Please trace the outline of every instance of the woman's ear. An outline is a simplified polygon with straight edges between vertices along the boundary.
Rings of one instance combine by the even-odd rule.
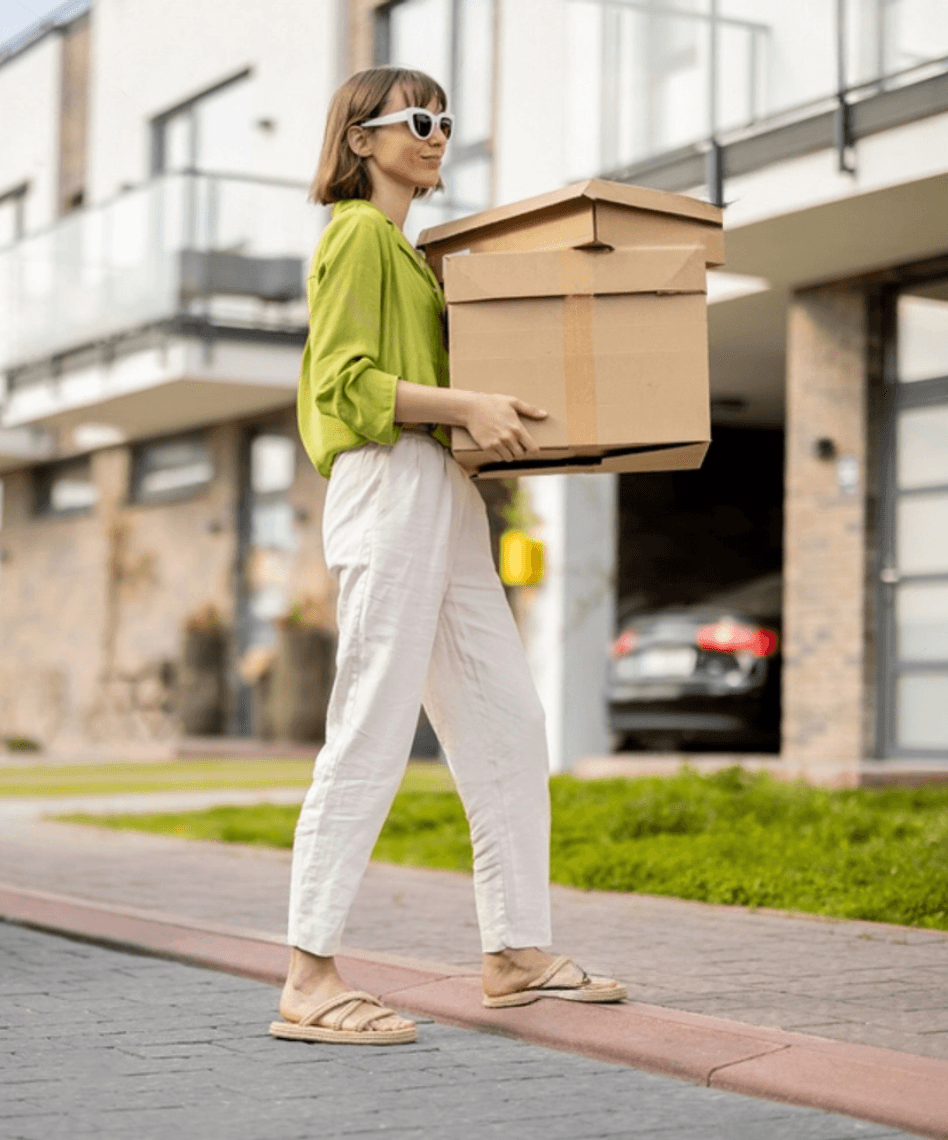
[[[352,125],[348,128],[346,136],[347,142],[351,150],[359,157],[366,158],[370,156],[372,152],[372,147],[370,137],[368,133],[362,126],[356,125]]]

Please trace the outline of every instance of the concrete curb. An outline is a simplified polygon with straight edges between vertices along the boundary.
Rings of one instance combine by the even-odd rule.
[[[507,1010],[487,1010],[481,1005],[479,977],[449,965],[357,951],[340,954],[340,970],[352,985],[375,993],[400,1010],[468,1028],[499,1033],[543,1045],[739,1093],[845,1114],[941,1140],[948,1138],[948,1062],[867,1046],[847,1043],[632,1002],[605,1007],[549,1000]],[[289,948],[271,935],[204,922],[199,926],[181,918],[0,884],[0,919],[135,952],[144,952],[281,986],[286,970]]]

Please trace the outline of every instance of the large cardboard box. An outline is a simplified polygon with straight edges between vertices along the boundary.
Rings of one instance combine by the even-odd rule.
[[[541,448],[541,458],[514,463],[492,463],[463,429],[453,428],[453,452],[461,463],[482,476],[574,471],[642,471],[700,467],[710,439],[705,268],[724,264],[721,209],[687,196],[595,179],[423,231],[418,243],[444,284],[448,302],[452,387],[515,395],[549,410],[549,419],[526,423]]]
[[[453,428],[452,450],[459,462],[482,477],[551,472],[665,470],[700,466],[710,438],[704,248],[696,246],[606,250],[574,250],[456,255],[444,260],[444,281],[449,310],[452,387],[515,395],[548,411],[547,420],[525,422],[542,450],[539,458],[505,463],[492,462],[463,428]]]
[[[633,248],[653,246],[702,245],[707,267],[724,264],[723,210],[688,196],[594,178],[556,191],[478,213],[423,231],[418,242],[440,280],[444,256],[462,251],[474,253],[528,251],[569,248]]]

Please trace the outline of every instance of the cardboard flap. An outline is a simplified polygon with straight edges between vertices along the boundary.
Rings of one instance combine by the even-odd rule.
[[[720,229],[723,221],[723,210],[704,201],[685,195],[601,179],[589,179],[554,191],[483,211],[423,230],[417,244],[426,251],[442,242],[456,242],[459,237],[472,236],[485,230],[538,216],[565,206],[607,201],[632,210],[645,211],[691,219],[699,225]]]
[[[444,282],[447,301],[453,303],[536,297],[640,293],[706,293],[704,246],[689,245],[604,251],[576,249],[528,252],[458,254],[445,257]]]

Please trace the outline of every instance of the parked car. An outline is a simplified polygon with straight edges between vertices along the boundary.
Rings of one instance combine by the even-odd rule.
[[[613,644],[608,679],[609,718],[616,749],[681,750],[694,747],[780,751],[780,626],[782,577],[776,572],[711,595],[697,603],[633,613],[620,623],[620,631]],[[620,603],[620,618],[629,610]]]

